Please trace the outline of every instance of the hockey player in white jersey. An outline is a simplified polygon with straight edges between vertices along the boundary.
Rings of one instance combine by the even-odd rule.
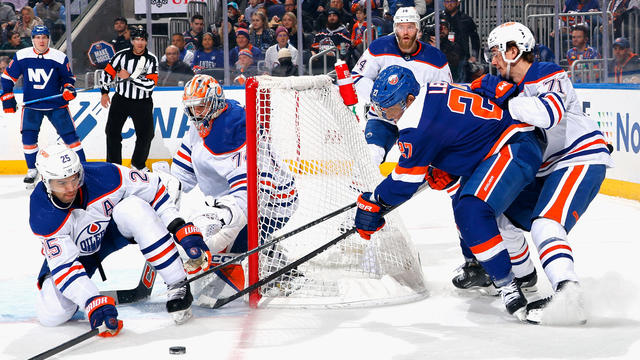
[[[179,325],[191,317],[192,296],[185,272],[172,235],[190,257],[199,259],[200,253],[209,251],[198,229],[178,216],[178,212],[163,183],[156,174],[139,172],[119,165],[101,162],[82,163],[74,151],[62,145],[55,145],[40,150],[35,163],[42,179],[31,194],[29,220],[32,231],[42,241],[42,252],[46,258],[38,277],[37,315],[40,323],[46,326],[56,326],[69,320],[79,308],[85,311],[92,329],[99,328],[99,335],[106,337],[117,335],[123,325],[118,315],[113,297],[102,296],[90,278],[98,269],[103,274],[101,263],[108,255],[130,244],[137,244],[145,258],[157,271],[168,286],[167,310]]]
[[[506,217],[499,220],[503,237],[509,249],[514,271],[523,283],[535,284],[535,270],[521,229],[530,230],[544,270],[556,293],[556,299],[552,302],[563,303],[562,309],[571,311],[562,321],[584,323],[586,319],[581,302],[577,276],[574,270],[573,252],[567,239],[567,235],[598,192],[608,167],[612,167],[612,160],[605,140],[596,123],[584,114],[572,84],[565,71],[553,63],[533,62],[534,37],[530,30],[520,23],[510,22],[497,27],[489,34],[488,43],[492,65],[496,67],[500,76],[486,75],[470,84],[474,91],[490,98],[509,111],[514,118],[536,126],[543,130],[548,143],[536,181],[529,185],[505,213]],[[545,321],[541,307],[547,303],[545,299],[530,304],[528,318],[529,322],[556,321],[549,316]],[[472,256],[463,249],[466,258],[470,261]],[[457,280],[463,280],[467,274],[463,272]]]
[[[196,225],[201,226],[207,244],[210,249],[214,264],[226,261],[229,255],[247,252],[247,195],[245,110],[236,100],[225,99],[222,87],[212,76],[198,74],[185,85],[183,96],[184,111],[188,116],[192,125],[173,158],[171,173],[181,181],[183,191],[189,192],[197,185],[205,196],[206,207],[198,209],[193,221]],[[285,170],[282,166],[278,178],[291,179],[284,184],[271,184],[270,176],[275,174],[260,174],[261,179],[260,196],[267,196],[275,200],[274,209],[264,209],[270,216],[269,229],[260,229],[270,233],[284,226],[295,209],[298,197],[293,178],[285,176]],[[228,293],[244,289],[244,273],[240,264],[231,264],[221,271],[215,279],[204,278],[194,283],[194,292],[197,304],[205,306],[211,305],[208,301],[212,298],[224,295],[220,291]],[[205,269],[191,260],[185,264],[190,275]]]
[[[365,128],[365,134],[374,164],[379,165],[384,161],[387,154],[395,144],[398,137],[398,128],[393,122],[380,118],[370,106],[370,94],[375,80],[380,72],[391,65],[398,65],[410,69],[421,86],[429,82],[452,82],[452,77],[446,57],[439,49],[418,40],[420,28],[420,17],[414,7],[404,7],[397,10],[394,16],[394,33],[374,40],[357,62],[352,71],[355,86],[360,102],[366,104],[367,122]]]

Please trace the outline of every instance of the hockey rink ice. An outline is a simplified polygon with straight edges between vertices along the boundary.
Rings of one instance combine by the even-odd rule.
[[[216,359],[334,360],[341,359],[640,359],[640,202],[598,195],[569,237],[584,292],[589,322],[583,326],[538,326],[521,323],[506,313],[500,299],[473,292],[458,292],[449,281],[462,261],[449,201],[445,194],[427,190],[398,209],[419,252],[429,292],[428,298],[415,303],[374,308],[311,310],[279,309],[250,309],[241,299],[217,310],[194,308],[194,319],[177,327],[165,311],[164,284],[157,279],[152,297],[143,303],[117,307],[125,327],[116,338],[95,337],[57,355],[52,359]],[[21,176],[0,176],[0,222],[4,231],[0,261],[0,359],[26,359],[90,330],[88,322],[82,317],[55,328],[44,328],[35,319],[36,277],[43,260],[40,243],[31,233],[28,223],[29,192],[23,188]],[[129,246],[103,262],[108,281],[103,283],[96,275],[94,279],[100,289],[132,288],[137,284],[144,260],[137,247]],[[170,346],[186,346],[186,355],[169,355]],[[538,268],[540,288],[551,291],[542,271]],[[191,195],[182,201],[194,201]]]

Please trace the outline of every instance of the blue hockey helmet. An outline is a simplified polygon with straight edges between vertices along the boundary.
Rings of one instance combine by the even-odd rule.
[[[45,35],[48,37],[50,37],[50,33],[48,28],[44,25],[37,25],[32,29],[31,33],[31,37],[33,38],[37,35]]]
[[[411,70],[397,65],[392,65],[383,70],[378,76],[374,82],[371,94],[371,101],[379,117],[386,118],[386,114],[384,110],[399,103],[404,111],[406,108],[406,99],[409,94],[416,96],[419,92],[420,86]]]

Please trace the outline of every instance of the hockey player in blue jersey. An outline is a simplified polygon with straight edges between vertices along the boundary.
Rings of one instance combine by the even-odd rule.
[[[62,97],[54,98],[33,103],[23,108],[21,129],[23,149],[28,169],[24,182],[28,187],[32,187],[37,177],[37,170],[35,166],[35,160],[38,149],[37,142],[40,129],[44,115],[48,118],[65,144],[76,151],[81,160],[85,162],[85,155],[68,108],[68,102],[76,97],[75,78],[70,69],[68,57],[62,52],[48,47],[50,35],[48,28],[43,25],[36,25],[31,32],[33,46],[17,51],[12,61],[2,74],[1,79],[3,92],[1,97],[4,113],[14,113],[17,109],[17,104],[13,92],[13,88],[19,77],[23,77],[23,102],[44,98],[62,93]]]
[[[247,251],[247,188],[245,110],[236,100],[225,99],[223,89],[215,79],[209,75],[197,74],[185,86],[183,96],[184,110],[192,124],[176,153],[171,168],[171,173],[181,181],[183,191],[188,192],[198,186],[205,196],[206,207],[200,209],[193,222],[202,228],[206,242],[214,258],[214,263],[220,263],[223,257]],[[284,226],[294,210],[298,196],[292,176],[284,166],[273,166],[278,160],[272,159],[270,164],[262,165],[260,196],[266,196],[264,214],[269,214],[269,219],[264,221],[263,233],[270,233]],[[226,287],[225,293],[241,290],[244,286],[244,273],[240,264],[231,264],[219,273],[216,279],[202,279],[204,283],[194,282],[194,295],[206,294],[208,298],[223,295],[217,292]],[[184,265],[191,274],[202,270],[192,260]],[[282,183],[274,179],[288,179]],[[217,279],[222,280],[228,287],[221,283]],[[202,306],[208,304],[198,301]],[[268,174],[264,169],[271,169]]]
[[[29,222],[33,233],[42,241],[42,250],[45,260],[38,277],[37,314],[39,322],[46,326],[56,326],[67,321],[80,309],[84,310],[93,329],[99,328],[101,336],[116,336],[123,325],[118,316],[114,299],[101,294],[90,278],[108,255],[130,244],[137,244],[145,258],[157,271],[168,286],[167,310],[178,325],[190,319],[192,297],[189,285],[184,283],[186,275],[173,238],[182,246],[190,258],[199,259],[202,252],[209,252],[197,227],[179,217],[175,206],[160,178],[156,174],[141,172],[115,164],[100,162],[82,163],[76,153],[63,145],[54,145],[40,150],[35,163],[42,180],[31,193]]]
[[[399,129],[398,147],[401,153],[398,164],[391,174],[376,187],[373,193],[364,193],[359,196],[355,225],[361,236],[366,239],[384,225],[383,213],[385,209],[408,200],[425,180],[431,166],[461,178],[461,184],[453,202],[453,210],[457,226],[466,243],[500,289],[503,301],[508,312],[523,320],[525,315],[526,299],[515,282],[508,253],[502,241],[495,218],[502,213],[528,183],[532,181],[541,162],[542,145],[532,126],[515,120],[494,103],[478,95],[447,83],[429,83],[421,88],[410,70],[399,66],[390,66],[379,75],[374,84],[371,95],[373,106],[381,117],[397,122]]]
[[[573,262],[573,253],[567,238],[569,232],[584,213],[597,193],[605,177],[606,168],[613,165],[606,142],[595,121],[585,116],[572,84],[566,72],[554,63],[535,62],[532,52],[535,45],[534,36],[525,25],[515,22],[510,22],[499,26],[490,33],[487,41],[492,64],[499,71],[499,76],[487,75],[470,85],[474,92],[487,96],[509,111],[513,118],[536,126],[542,129],[548,144],[543,156],[543,163],[534,180],[505,212],[506,217],[499,219],[502,233],[511,256],[515,274],[524,283],[535,284],[536,274],[522,230],[531,231],[532,239],[537,248],[543,268],[557,294],[556,303],[565,303],[563,321],[567,323],[584,323],[586,319]],[[452,280],[460,289],[482,284],[483,269],[473,261],[473,254],[463,245],[463,254],[466,260],[462,273]],[[527,320],[536,323],[540,322],[546,299],[530,304]]]
[[[373,83],[379,73],[389,66],[398,65],[410,69],[421,86],[429,82],[452,82],[452,77],[446,57],[439,49],[418,40],[418,35],[420,27],[420,17],[414,7],[402,7],[394,14],[394,33],[374,40],[357,62],[352,71],[356,90],[361,103],[365,104],[367,121],[365,129],[365,135],[374,164],[379,165],[384,161],[387,154],[395,144],[398,137],[398,128],[393,122],[379,117],[370,107],[370,95]]]

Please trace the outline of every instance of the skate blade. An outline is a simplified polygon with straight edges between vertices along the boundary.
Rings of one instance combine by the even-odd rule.
[[[25,185],[25,189],[28,190],[33,190],[35,188],[36,184],[34,183],[24,183]]]
[[[177,311],[170,313],[174,321],[177,325],[181,325],[187,322],[193,316],[191,308],[189,307],[188,309],[182,310]]]
[[[526,306],[524,306],[519,309],[515,311],[512,315],[516,317],[519,321],[525,322],[527,319],[527,315]]]

